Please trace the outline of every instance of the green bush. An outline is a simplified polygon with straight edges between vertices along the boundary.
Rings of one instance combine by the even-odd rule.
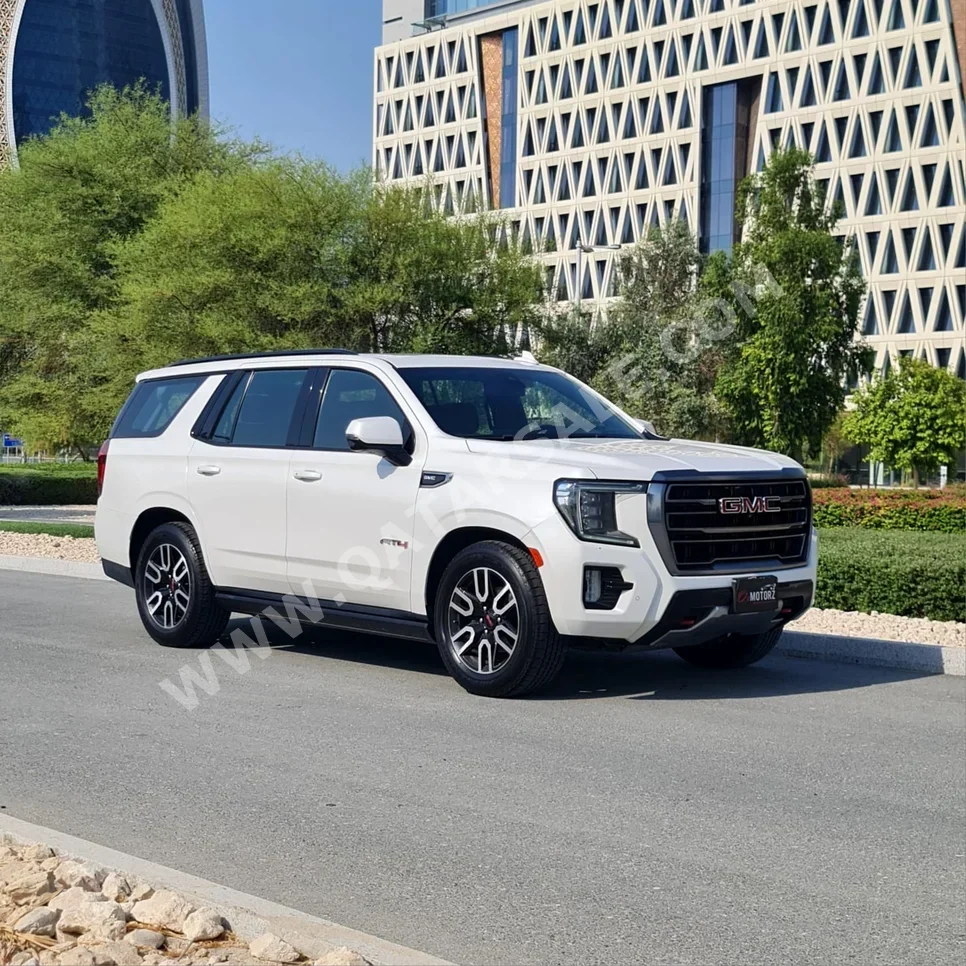
[[[963,487],[956,486],[941,490],[879,490],[840,488],[817,489],[813,493],[814,521],[818,528],[857,527],[886,530],[936,531],[949,534],[966,532],[966,492]]]
[[[97,496],[96,481],[96,464],[90,463],[53,464],[11,464],[0,466],[0,505],[90,505],[96,503]]]
[[[897,615],[945,620],[966,621],[966,536],[957,534],[892,532],[856,528],[820,530],[817,588],[815,603],[816,607],[867,612],[876,611]]]

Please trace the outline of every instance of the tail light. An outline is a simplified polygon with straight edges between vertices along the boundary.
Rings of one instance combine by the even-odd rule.
[[[106,440],[100,448],[97,457],[97,494],[100,498],[103,488],[106,470],[109,445],[109,440]]]

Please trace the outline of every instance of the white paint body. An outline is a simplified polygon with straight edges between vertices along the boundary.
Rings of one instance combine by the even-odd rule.
[[[798,465],[786,457],[761,450],[680,440],[539,440],[506,442],[450,436],[438,428],[398,371],[406,366],[480,366],[542,368],[528,362],[476,358],[321,354],[282,361],[277,357],[194,364],[142,374],[139,379],[211,373],[158,438],[111,440],[95,532],[101,558],[131,569],[131,533],[143,512],[167,507],[184,516],[197,531],[210,577],[216,587],[305,596],[310,583],[314,597],[426,615],[430,564],[442,540],[461,528],[482,528],[522,544],[543,560],[539,570],[557,630],[562,634],[637,640],[658,622],[675,591],[730,587],[734,574],[726,570],[698,576],[674,576],[666,566],[647,519],[647,493],[622,497],[618,524],[641,544],[637,548],[578,540],[553,503],[553,484],[562,479],[650,482],[656,473],[685,470],[704,474],[777,473]],[[223,378],[233,369],[259,370],[294,366],[360,369],[376,376],[393,397],[413,428],[412,462],[402,467],[373,452],[217,446],[191,436],[192,428]],[[614,610],[586,609],[581,596],[585,565],[617,566],[634,589],[622,594]],[[813,530],[806,563],[779,571],[781,581],[816,580],[817,541]],[[442,486],[421,486],[423,472],[452,475]]]

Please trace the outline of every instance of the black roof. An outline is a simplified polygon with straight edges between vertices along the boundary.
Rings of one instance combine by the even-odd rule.
[[[178,361],[170,364],[170,367],[175,367],[214,362],[220,362],[267,358],[296,356],[333,355],[355,355],[359,354],[351,350],[336,348],[328,348],[324,349],[302,349],[282,350],[252,353],[218,355]]]

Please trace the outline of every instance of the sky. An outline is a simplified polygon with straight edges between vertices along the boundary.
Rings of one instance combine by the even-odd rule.
[[[212,118],[233,127],[245,139],[257,135],[282,150],[322,159],[343,171],[371,161],[372,131],[373,48],[380,42],[382,25],[382,0],[204,0],[207,30]]]

